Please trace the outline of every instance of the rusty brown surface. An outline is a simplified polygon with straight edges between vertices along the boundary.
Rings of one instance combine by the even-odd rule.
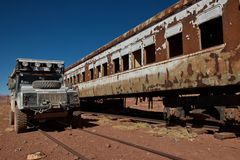
[[[183,28],[183,50],[184,54],[188,54],[196,52],[200,50],[201,48],[200,43],[201,45],[200,34],[199,27],[198,29],[197,25],[190,23],[191,22],[196,21],[196,17],[195,15],[191,15],[187,17],[182,21],[184,27]]]
[[[231,52],[223,52],[225,45],[222,45],[197,53],[191,55],[187,55],[183,57],[178,57],[174,59],[168,60],[142,68],[140,68],[123,73],[101,78],[101,81],[96,80],[87,82],[83,84],[79,84],[80,93],[80,97],[106,96],[107,95],[129,94],[138,93],[146,93],[156,91],[161,91],[181,89],[188,88],[198,88],[216,86],[220,86],[235,85],[240,83],[240,77],[238,76],[240,73],[240,52],[235,50]],[[136,74],[135,78],[125,79],[132,74]],[[148,74],[141,74],[144,75],[140,77],[137,75],[142,73],[140,72],[148,72]],[[158,72],[149,72],[152,68],[154,71],[158,70]]]
[[[162,91],[182,89],[219,86],[238,85],[240,82],[240,36],[239,32],[240,20],[240,15],[238,0],[231,0],[233,1],[228,1],[224,7],[223,16],[223,30],[224,44],[214,47],[206,49],[201,51],[201,43],[199,27],[192,23],[197,20],[194,12],[181,21],[183,25],[183,56],[179,56],[171,59],[169,59],[168,48],[162,46],[167,42],[165,38],[165,27],[161,26],[157,26],[155,29],[156,33],[155,32],[156,63],[136,69],[131,69],[127,71],[115,74],[113,70],[112,56],[111,54],[107,55],[108,63],[108,69],[107,71],[109,76],[83,83],[78,85],[80,92],[80,97],[88,97],[114,95],[124,94],[145,93],[156,91]],[[82,60],[71,66],[67,70],[91,58],[109,48],[128,38],[152,25],[149,24],[158,22],[177,11],[183,8],[183,7],[196,1],[185,1],[183,0],[162,12],[106,45],[87,56]],[[89,64],[85,64],[86,80],[90,80]],[[171,26],[178,24],[176,20],[169,25]],[[132,77],[129,75],[136,75],[131,78],[125,78],[128,77]],[[146,74],[141,74],[141,72]]]
[[[65,71],[67,71],[88,60],[108,49],[129,38],[143,30],[151,26],[152,21],[156,23],[162,20],[171,15],[185,5],[189,5],[195,1],[182,1],[178,3],[162,12],[133,29],[126,33],[104,46],[88,55],[81,60],[68,67]],[[228,2],[224,7],[223,17],[224,41],[226,44],[225,51],[233,50],[239,44],[240,34],[238,34],[238,30],[240,23],[240,18],[239,13],[238,4],[237,0],[233,0]],[[183,54],[188,54],[193,53],[200,50],[201,48],[200,32],[198,27],[193,23],[196,19],[196,13],[192,13],[181,21],[183,25]],[[166,40],[164,36],[165,32],[165,27],[159,26],[155,28],[156,34],[155,32],[156,42],[156,62],[162,61],[168,59],[168,52],[167,48],[162,48],[163,44],[167,45],[166,44]],[[108,75],[113,73],[111,64],[108,68]],[[168,25],[170,27],[178,23],[175,19],[175,21]],[[108,57],[108,61],[110,64],[112,60]],[[86,71],[89,69],[86,67]],[[137,28],[142,28],[138,30]]]
[[[156,61],[162,61],[168,59],[167,48],[163,48],[163,46],[162,46],[165,42],[166,41],[164,37],[165,31],[165,27],[159,26],[155,28],[156,31],[160,31],[156,34]]]
[[[225,51],[232,50],[236,49],[236,47],[240,48],[240,36],[239,32],[240,20],[240,14],[239,1],[237,0],[231,0],[224,6],[223,19],[224,39],[227,45],[225,49]]]
[[[179,2],[175,4],[161,12],[139,25],[132,29],[120,36],[115,39],[102,47],[91,53],[82,59],[73,64],[68,67],[67,67],[65,71],[67,71],[86,61],[103,52],[112,47],[129,38],[144,30],[153,25],[170,16],[176,12],[189,5],[196,2],[196,0],[180,0]]]

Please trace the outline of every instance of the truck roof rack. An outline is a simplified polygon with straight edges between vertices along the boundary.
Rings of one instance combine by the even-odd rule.
[[[60,64],[64,64],[64,61],[56,60],[48,60],[34,59],[22,58],[18,58],[17,61],[20,62],[28,62],[37,63],[35,62],[40,63],[49,63]]]

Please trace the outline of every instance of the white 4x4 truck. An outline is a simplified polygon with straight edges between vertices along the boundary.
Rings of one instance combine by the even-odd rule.
[[[48,60],[20,59],[16,59],[16,66],[13,71],[8,81],[8,86],[11,91],[11,107],[9,117],[11,126],[14,124],[15,131],[18,133],[25,132],[31,120],[36,120],[52,118],[65,117],[71,119],[73,118],[73,111],[79,110],[80,104],[77,92],[70,87],[64,86],[63,78],[64,72],[64,61]]]

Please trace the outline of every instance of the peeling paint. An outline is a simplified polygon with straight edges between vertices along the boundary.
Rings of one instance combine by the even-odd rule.
[[[124,53],[129,53],[133,50],[131,49],[131,45],[138,43],[138,41],[149,35],[151,35],[151,33],[155,33],[155,34],[160,31],[154,29],[159,26],[163,26],[166,28],[175,21],[179,21],[193,14],[198,14],[203,10],[205,11],[210,9],[216,6],[219,6],[221,11],[223,6],[229,0],[220,0],[216,1],[212,0],[202,0],[197,3],[185,9],[184,9],[178,13],[171,16],[146,29],[127,39],[117,44],[113,45],[108,49],[104,51],[99,53],[98,52],[92,52],[89,56],[85,57],[75,64],[73,65],[74,67],[71,66],[66,69],[66,75],[67,75],[80,67],[80,68],[84,66],[85,66],[86,63],[91,63],[91,61],[98,61],[103,58],[107,56],[110,53],[116,52],[117,50],[121,50],[124,48],[128,47],[128,50]],[[90,55],[94,55],[92,59],[88,59],[87,57],[91,56]],[[97,50],[103,50],[104,47]],[[121,39],[120,37],[115,40],[120,41],[117,39]],[[208,15],[209,11],[205,13]],[[113,43],[114,44],[115,43],[111,42],[109,44]],[[98,53],[96,56],[95,53]],[[126,32],[124,35],[127,34]],[[137,26],[135,29],[136,30]]]
[[[232,8],[234,8],[237,2],[228,0],[209,0],[189,1],[182,1],[150,19],[106,45],[95,51],[72,66],[69,67],[65,74],[65,78],[69,78],[79,73],[84,72],[89,76],[88,70],[108,62],[108,72],[110,75],[75,85],[79,88],[79,93],[80,97],[88,97],[114,95],[141,93],[158,92],[173,90],[177,90],[189,88],[194,89],[199,88],[221,86],[236,85],[240,83],[240,47],[238,30],[239,28],[239,21],[232,19]],[[200,30],[198,25],[218,16],[223,16],[223,31],[225,44],[219,45],[202,50],[201,47]],[[183,55],[169,59],[167,36],[168,37],[173,35],[182,32],[183,48]],[[121,57],[129,53],[129,70],[119,73],[113,74],[113,59],[119,58],[121,66]],[[155,56],[157,62],[144,66],[143,53],[145,47],[155,43]],[[139,68],[132,68],[132,52],[141,49],[141,63],[143,66]],[[238,10],[234,12],[234,16],[240,18]],[[173,8],[178,8],[183,7],[175,13]],[[182,4],[192,4],[184,8]]]
[[[221,47],[215,48],[210,52],[198,53],[177,58],[148,66],[132,70],[102,78],[84,83],[78,84],[80,91],[80,96],[84,97],[87,96],[91,97],[92,96],[110,95],[143,92],[157,91],[184,88],[202,87],[219,85],[220,86],[228,84],[236,84],[240,82],[239,78],[228,77],[229,75],[227,71],[228,67],[226,64],[222,71],[221,75],[220,80],[217,73],[220,71],[216,64],[216,60],[223,59],[221,62],[228,61],[234,53],[222,53],[223,46]],[[213,65],[210,70],[205,68],[208,68],[209,64]],[[94,91],[94,94],[90,93],[87,91]],[[108,90],[108,86],[111,86],[111,90]],[[130,80],[134,86],[129,84]],[[215,59],[218,54],[219,58]],[[120,90],[117,88],[125,88]],[[209,61],[205,61],[206,58]],[[119,87],[120,84],[123,87]],[[240,63],[240,58],[238,60]],[[236,70],[234,74],[236,74]],[[240,71],[240,65],[239,68]]]
[[[162,48],[165,49],[167,48],[167,42],[165,42],[162,44]]]

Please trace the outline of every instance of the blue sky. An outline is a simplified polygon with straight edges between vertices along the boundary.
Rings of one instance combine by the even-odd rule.
[[[0,94],[8,94],[9,92],[6,85],[8,77],[14,68],[16,58],[58,59],[65,61],[65,65],[67,66],[75,62],[91,52],[112,40],[166,8],[178,1],[176,0],[105,0],[86,0],[88,1],[80,0],[0,0],[0,52],[1,56],[0,61]]]

